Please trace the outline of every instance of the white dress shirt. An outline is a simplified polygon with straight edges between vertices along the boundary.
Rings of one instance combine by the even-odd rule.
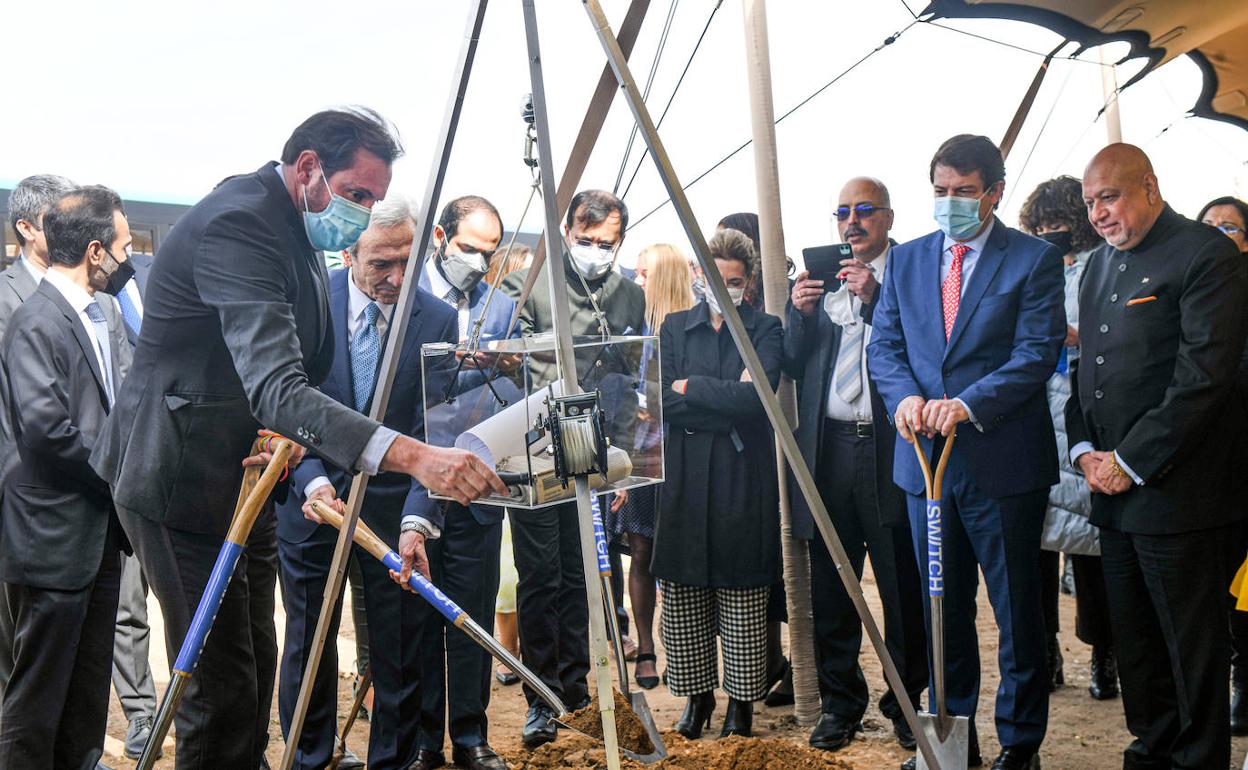
[[[464,295],[462,299],[457,302],[453,301],[449,295],[454,287],[445,278],[435,264],[436,255],[432,255],[426,261],[424,270],[430,289],[430,293],[456,309],[458,314],[458,334],[461,342],[467,339],[470,320],[470,310],[468,296]]]
[[[95,323],[87,314],[87,308],[95,302],[95,298],[65,274],[56,270],[48,270],[42,278],[59,291],[77,315],[79,320],[92,344],[98,366],[104,378],[105,388],[111,402],[113,390],[113,372],[110,362],[116,358],[117,352],[110,350],[110,358],[106,360],[101,345],[111,345],[110,339],[100,340],[97,335]]]
[[[858,397],[851,404],[843,400],[833,386],[829,386],[825,416],[830,419],[847,422],[871,422],[872,410],[867,363],[867,347],[871,340],[872,328],[861,316],[862,301],[843,284],[837,291],[825,294],[822,306],[832,323],[842,327],[855,323],[861,323],[865,326],[862,345],[861,364],[861,375],[863,387]],[[887,258],[891,246],[868,264],[877,283],[882,283]],[[834,356],[829,367],[835,372],[837,360]]]

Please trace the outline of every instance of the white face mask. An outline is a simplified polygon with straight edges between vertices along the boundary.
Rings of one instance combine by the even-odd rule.
[[[615,254],[614,249],[609,251],[601,249],[596,245],[581,245],[573,242],[568,244],[569,253],[574,269],[588,280],[595,280],[609,272],[614,262]]]
[[[705,299],[709,309],[716,315],[723,316],[722,309],[718,303],[713,292],[707,288],[705,295]],[[727,287],[727,291],[734,306],[740,306],[743,300],[745,288],[741,287]]]

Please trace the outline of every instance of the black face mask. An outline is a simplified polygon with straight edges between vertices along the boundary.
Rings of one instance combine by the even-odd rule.
[[[116,269],[107,277],[105,286],[99,290],[111,296],[116,296],[122,292],[125,286],[136,273],[130,258],[120,263],[109,251],[104,250],[117,265]]]
[[[1072,248],[1072,233],[1069,231],[1052,231],[1039,236],[1045,241],[1058,248],[1063,256],[1071,252]]]

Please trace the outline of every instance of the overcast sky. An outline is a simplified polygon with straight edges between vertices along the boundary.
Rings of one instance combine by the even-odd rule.
[[[318,108],[348,103],[371,105],[396,123],[409,153],[396,164],[393,190],[417,197],[423,191],[467,13],[467,3],[390,0],[346,5],[320,1],[177,3],[136,0],[105,3],[46,0],[5,8],[9,40],[6,86],[8,110],[0,124],[0,186],[32,173],[57,172],[83,183],[106,183],[131,199],[193,203],[224,176],[253,170],[277,155],[294,125]],[[795,257],[803,247],[831,242],[830,203],[847,177],[875,175],[889,184],[897,214],[894,236],[904,240],[933,230],[927,170],[932,151],[949,135],[970,131],[1000,139],[1040,62],[1033,54],[920,23],[777,126],[786,248]],[[528,190],[519,105],[529,88],[520,2],[496,0],[489,10],[445,191],[447,196],[480,193],[498,204],[508,228],[516,227]],[[1124,92],[1121,103],[1125,139],[1143,146],[1154,160],[1166,199],[1189,217],[1210,197],[1248,193],[1248,132],[1225,124],[1183,117],[1200,90],[1198,69],[1183,57]],[[724,0],[660,132],[679,176],[686,183],[750,137],[741,0]],[[901,0],[768,3],[776,112],[783,113],[912,21]],[[1007,167],[1006,221],[1013,224],[1019,204],[1036,184],[1061,172],[1077,175],[1105,139],[1104,121],[1093,122],[1103,101],[1096,54],[1082,62],[1055,61]],[[556,171],[561,170],[605,60],[580,3],[569,0],[541,0],[539,10]],[[727,213],[756,209],[752,154],[748,148],[687,191],[705,232]],[[715,3],[709,0],[680,1],[649,100],[657,119]],[[583,185],[613,188],[632,121],[621,97],[617,99]],[[961,21],[951,25],[1027,49],[1049,51],[1059,39],[1047,30],[1013,22]],[[632,230],[622,253],[626,264],[648,243],[667,240],[686,250],[687,242],[669,206]],[[654,0],[632,59],[637,80],[644,85],[670,2]],[[626,197],[635,221],[666,198],[649,160]],[[617,27],[628,2],[604,0],[613,25]],[[540,214],[533,210],[522,228],[540,230]],[[641,155],[638,140],[625,179]]]

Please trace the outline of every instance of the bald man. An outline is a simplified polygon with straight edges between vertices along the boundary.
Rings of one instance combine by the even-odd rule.
[[[797,438],[858,576],[869,553],[884,609],[886,644],[908,688],[905,694],[916,705],[928,677],[920,579],[909,535],[905,494],[892,483],[892,453],[896,435],[879,394],[866,371],[865,347],[871,333],[871,320],[891,245],[888,234],[894,219],[887,188],[878,180],[859,176],[842,188],[834,213],[839,239],[850,244],[854,257],[842,261],[842,284],[827,286],[803,272],[793,287],[785,345],[786,371],[802,384]],[[858,661],[863,629],[825,545],[816,535],[811,513],[801,493],[792,494],[794,535],[811,542],[811,571],[816,650],[821,698],[821,717],[810,738],[811,746],[834,751],[848,744],[858,730],[869,703],[869,692]],[[889,691],[880,699],[880,711],[893,722],[896,738],[904,748],[913,748],[916,740],[902,717],[897,694]]]
[[[1231,394],[1245,335],[1248,275],[1233,243],[1214,228],[1184,218],[1166,205],[1147,155],[1132,145],[1114,144],[1097,153],[1084,173],[1083,194],[1090,221],[1107,243],[1092,254],[1084,275],[1080,298],[1081,350],[1066,413],[1072,460],[1087,478],[1092,494],[1092,522],[1101,527],[1101,546],[1127,726],[1135,739],[1125,751],[1123,768],[1222,768],[1230,766],[1229,706],[1229,640],[1226,620],[1227,549],[1243,516],[1245,412]]]

